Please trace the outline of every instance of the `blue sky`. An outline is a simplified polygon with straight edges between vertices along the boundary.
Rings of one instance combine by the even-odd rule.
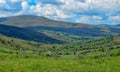
[[[84,23],[91,24],[109,24],[111,25],[116,24],[120,24],[120,0],[0,0],[0,17],[16,16],[19,15],[32,15],[43,16],[52,19],[56,20],[60,20],[74,22]]]

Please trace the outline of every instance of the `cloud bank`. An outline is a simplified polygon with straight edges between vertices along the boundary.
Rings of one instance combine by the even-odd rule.
[[[0,17],[14,16],[19,15],[31,15],[44,16],[52,19],[59,20],[69,21],[76,22],[84,23],[95,24],[120,24],[120,0],[0,0]]]

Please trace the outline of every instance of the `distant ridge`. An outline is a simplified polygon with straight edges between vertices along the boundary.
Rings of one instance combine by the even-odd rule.
[[[6,36],[11,37],[22,39],[27,40],[40,42],[45,43],[62,43],[62,41],[57,40],[47,36],[46,35],[39,32],[34,31],[22,28],[12,26],[4,25],[0,24],[0,34],[2,34]]]
[[[83,39],[85,37],[91,38],[92,37],[101,37],[105,36],[114,35],[120,34],[120,26],[118,25],[114,26],[116,25],[104,25],[106,24],[96,25],[87,24],[77,23],[69,22],[59,21],[53,20],[43,17],[39,16],[27,15],[22,15],[18,16],[8,17],[0,18],[0,23],[6,25],[12,26],[19,27],[26,29],[29,29],[30,30],[38,33],[39,32],[51,37],[51,38],[55,38],[55,39],[59,40],[63,39],[61,40],[66,41],[70,39],[75,40]]]
[[[2,24],[14,26],[20,27],[24,27],[39,26],[45,26],[60,27],[80,27],[87,26],[85,27],[97,26],[95,25],[84,24],[78,23],[69,22],[59,21],[53,20],[43,17],[39,16],[27,15],[22,15],[18,16],[8,17],[0,18],[0,23]]]

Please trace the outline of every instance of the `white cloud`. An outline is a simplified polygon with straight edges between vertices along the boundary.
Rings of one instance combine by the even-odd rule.
[[[106,20],[109,22],[114,25],[116,24],[120,24],[120,16],[108,16],[110,17]]]
[[[50,18],[50,17],[63,19],[68,18],[72,17],[71,16],[64,13],[63,10],[62,10],[55,5],[49,4],[47,4],[43,6],[41,6],[41,3],[37,4],[36,6],[32,6],[30,7],[30,11],[35,13],[35,11],[37,15],[42,15],[47,17]]]
[[[84,15],[89,14],[94,14],[92,15],[101,14],[105,14],[109,12],[110,13],[114,13],[120,11],[118,8],[119,6],[120,8],[120,0],[108,0],[110,1],[106,0],[87,0],[84,2],[79,1],[75,0],[59,0],[65,4],[61,6],[63,7],[62,8],[67,11],[72,12],[76,14],[76,13],[81,14],[86,14]],[[113,12],[114,11],[116,12]]]
[[[41,11],[42,11],[44,15],[52,15],[56,14],[57,8],[56,6],[49,4],[48,4],[44,6]]]
[[[21,2],[25,1],[28,2],[32,0],[30,0],[10,0],[12,2]],[[9,0],[8,0],[8,1],[9,1]]]
[[[77,18],[76,22],[85,23],[89,23],[93,24],[98,23],[103,23],[104,21],[102,17],[100,16],[90,16],[85,15],[81,16],[78,20]]]
[[[63,11],[58,10],[56,11],[57,13],[57,18],[61,18],[64,19],[72,17],[72,15],[68,15],[63,12]]]
[[[26,10],[29,6],[26,1],[23,1],[21,4],[23,10]]]
[[[2,17],[6,17],[6,14],[0,11],[0,16]]]
[[[35,15],[44,16],[50,18],[65,20],[68,20],[69,18],[76,18],[74,19],[73,20],[77,19],[75,20],[78,22],[82,22],[86,23],[95,22],[99,23],[104,22],[108,22],[110,23],[112,21],[116,22],[120,22],[119,18],[120,14],[120,0],[108,0],[110,1],[106,0],[51,0],[53,1],[49,0],[34,0],[36,1],[36,5],[29,5],[29,2],[33,0],[0,0],[0,14],[4,14],[2,15],[0,15],[1,17],[4,16],[18,15],[27,14],[31,14]]]
[[[22,8],[23,9],[15,14],[16,15],[24,15],[22,14],[29,15],[30,14],[30,10],[31,6],[28,5],[27,1],[23,1],[21,4]]]
[[[19,2],[21,0],[11,0],[11,2]]]
[[[0,0],[0,3],[6,3],[6,0]]]
[[[93,16],[93,19],[97,20],[101,20],[104,19],[100,16]]]
[[[111,16],[107,19],[110,21],[120,21],[120,16]]]
[[[79,19],[75,21],[77,22],[84,23],[89,22],[91,18],[88,16],[83,16]]]

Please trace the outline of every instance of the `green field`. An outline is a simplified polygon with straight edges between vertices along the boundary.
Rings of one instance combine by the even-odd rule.
[[[27,56],[29,57],[23,56],[7,55],[3,54],[3,56],[1,53],[0,58],[0,72],[119,72],[120,70],[120,56],[112,57],[96,58],[98,59],[90,58],[92,59],[88,58],[78,60],[73,56],[67,56],[56,59],[52,58],[37,56]]]
[[[45,44],[31,41],[21,40],[19,39],[2,36],[0,36],[0,72],[119,72],[120,70],[120,36],[109,37],[103,38],[94,39],[87,41],[82,41],[70,43],[62,44]]]

